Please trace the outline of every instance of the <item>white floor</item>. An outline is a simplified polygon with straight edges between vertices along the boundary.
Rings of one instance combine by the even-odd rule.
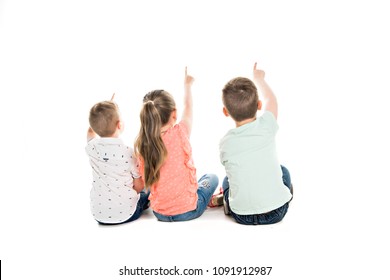
[[[125,266],[129,268],[201,268],[210,272],[202,277],[174,277],[166,279],[218,279],[211,274],[213,267],[273,266],[269,279],[389,279],[388,259],[390,227],[388,215],[390,139],[388,119],[390,47],[387,37],[389,24],[388,10],[381,1],[361,1],[353,4],[330,0],[320,4],[308,1],[259,1],[253,2],[233,1],[206,3],[194,1],[171,2],[150,0],[141,5],[123,1],[48,1],[0,0],[0,85],[1,107],[0,255],[2,276],[6,279],[124,279],[118,271]],[[236,76],[250,76],[254,61],[266,71],[266,78],[278,97],[279,105],[278,151],[280,160],[291,171],[295,195],[285,219],[279,224],[267,226],[241,226],[223,214],[222,209],[208,209],[200,219],[181,223],[159,223],[149,210],[135,223],[112,227],[97,226],[89,212],[89,191],[91,184],[91,172],[84,150],[88,111],[95,102],[109,98],[114,91],[126,123],[123,139],[130,144],[137,133],[139,108],[142,97],[149,89],[165,88],[174,95],[180,112],[183,70],[186,65],[194,78],[194,128],[191,140],[198,173],[213,172],[222,180],[225,172],[219,162],[218,141],[233,124],[221,114],[221,88],[227,80]],[[143,277],[125,276],[134,279],[162,279],[157,276]],[[223,279],[242,279],[239,275]]]

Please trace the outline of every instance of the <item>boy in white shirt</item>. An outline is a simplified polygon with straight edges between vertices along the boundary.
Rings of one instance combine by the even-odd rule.
[[[279,164],[276,151],[275,138],[278,128],[277,119],[278,109],[276,97],[264,79],[264,71],[257,69],[257,63],[255,63],[253,73],[255,84],[249,79],[240,77],[230,80],[223,89],[223,111],[226,116],[231,116],[236,124],[236,128],[229,130],[220,142],[220,159],[225,168],[227,176],[223,183],[224,208],[226,214],[230,214],[239,223],[248,225],[269,224],[280,222],[287,212],[292,196],[292,186],[289,171]],[[257,118],[257,112],[260,108],[264,110],[263,114]],[[260,90],[262,102],[259,99],[256,84]]]
[[[123,130],[123,123],[121,119],[118,106],[113,102],[114,94],[110,101],[104,101],[96,104],[91,108],[89,118],[90,127],[87,134],[87,142],[86,151],[89,157],[93,175],[93,181],[92,188],[90,192],[92,215],[99,224],[119,224],[133,221],[139,218],[143,210],[148,208],[148,195],[143,191],[144,185],[143,181],[139,173],[137,160],[133,154],[133,149],[125,145],[119,137]]]

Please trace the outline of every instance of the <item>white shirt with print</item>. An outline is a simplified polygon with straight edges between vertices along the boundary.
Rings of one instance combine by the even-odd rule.
[[[130,218],[135,211],[139,199],[139,195],[133,188],[133,178],[139,178],[138,164],[133,154],[133,150],[124,144],[120,138],[94,138],[87,143],[86,151],[89,157],[93,175],[93,179],[92,188],[90,192],[91,206],[91,210],[92,214],[97,221],[105,223],[118,223],[123,222]]]

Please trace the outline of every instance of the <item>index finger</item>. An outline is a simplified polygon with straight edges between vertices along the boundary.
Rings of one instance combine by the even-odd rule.
[[[110,101],[114,101],[113,100],[115,96],[115,93],[114,92],[110,100]]]
[[[185,76],[187,76],[187,65],[185,68]]]
[[[255,62],[253,69],[254,70],[258,69],[257,68],[257,62]]]

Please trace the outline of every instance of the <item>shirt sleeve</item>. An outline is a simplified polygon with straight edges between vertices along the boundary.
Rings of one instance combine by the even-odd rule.
[[[139,178],[141,177],[140,172],[140,163],[138,159],[135,155],[133,151],[131,153],[131,174],[133,178]]]
[[[273,114],[274,113],[268,112],[270,111],[265,111],[261,117],[265,126],[272,134],[276,134],[279,128],[278,124]]]
[[[95,138],[91,139],[91,140],[87,142],[87,144],[85,148],[85,150],[88,156],[92,157],[96,157],[96,152],[95,145],[96,139]]]
[[[184,121],[180,121],[177,125],[178,125],[180,130],[188,137],[189,137],[189,133],[188,128],[185,122]]]
[[[224,167],[225,165],[225,142],[226,134],[220,141],[219,146],[219,150],[220,162]]]

